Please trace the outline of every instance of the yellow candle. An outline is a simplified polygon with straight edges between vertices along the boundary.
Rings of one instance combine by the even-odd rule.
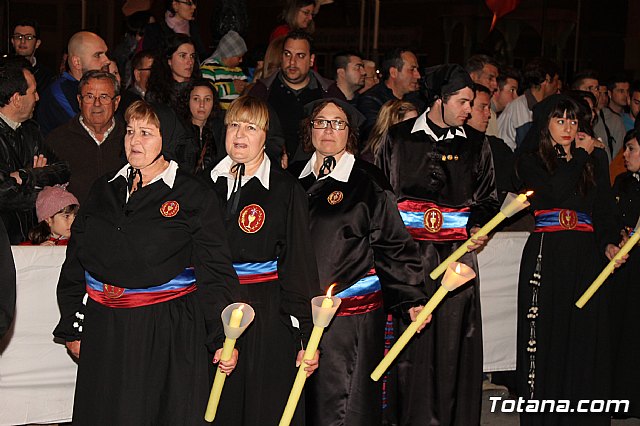
[[[223,386],[226,378],[226,374],[222,372],[218,366],[211,391],[205,414],[205,420],[210,423],[214,420],[217,410]],[[227,337],[224,342],[222,351],[220,361],[226,361],[230,359],[232,355],[236,340],[231,338]],[[242,306],[241,306],[233,310],[230,318],[229,325],[232,328],[239,328],[241,324],[243,316]]]
[[[370,376],[374,381],[378,381],[417,331],[419,327],[435,309],[440,303],[449,291],[452,291],[476,276],[475,272],[469,266],[459,263],[455,263],[450,266],[442,280],[442,284],[417,316],[415,321],[411,323],[392,347],[379,364]]]
[[[322,335],[324,330],[323,326],[314,325],[311,335],[303,356],[303,360],[299,367],[286,405],[280,421],[279,426],[289,426],[296,408],[307,377],[305,367],[307,366],[304,360],[309,360],[314,358]],[[331,310],[333,307],[333,301],[331,298],[331,290],[335,284],[328,289],[327,296],[322,300],[321,310]]]
[[[623,246],[619,251],[598,276],[575,304],[580,310],[585,305],[615,269],[616,260],[620,260],[625,255],[640,241],[640,227],[636,227],[634,233]]]
[[[460,259],[469,250],[469,246],[473,245],[472,239],[486,235],[490,232],[505,219],[524,209],[527,205],[527,197],[531,195],[534,192],[530,191],[519,195],[505,205],[503,205],[498,213],[476,233],[456,250],[430,273],[430,278],[434,280],[444,273],[450,264]]]

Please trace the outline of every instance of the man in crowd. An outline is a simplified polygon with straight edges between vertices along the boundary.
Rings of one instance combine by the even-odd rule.
[[[151,71],[154,59],[153,53],[147,50],[143,50],[136,53],[131,60],[131,75],[129,87],[125,90],[121,92],[121,100],[118,108],[118,112],[122,117],[128,107],[135,101],[144,99],[147,90],[147,86]]]
[[[52,82],[48,88],[42,93],[42,99],[38,106],[37,117],[43,135],[46,136],[49,132],[73,118],[79,111],[78,105],[76,101],[78,82],[84,73],[91,70],[103,70],[107,71],[110,61],[106,54],[107,46],[103,39],[91,32],[82,31],[73,35],[68,42],[68,57],[67,62],[69,70],[60,77]]]
[[[490,121],[486,133],[489,135],[496,136],[498,132],[497,119],[504,110],[506,106],[518,97],[518,91],[521,78],[520,74],[516,69],[509,67],[505,67],[501,69],[497,79],[498,89],[492,93],[491,104],[491,109],[496,118],[495,120]]]
[[[335,55],[333,62],[336,83],[338,87],[342,92],[348,101],[353,104],[358,96],[358,91],[364,87],[366,74],[363,61],[360,55],[354,52],[342,52]]]
[[[498,87],[497,80],[499,74],[497,62],[494,59],[487,55],[481,54],[477,54],[470,57],[467,61],[465,68],[469,74],[474,83],[482,85],[487,88],[493,93],[497,92]],[[490,113],[489,126],[493,129],[497,129],[497,116],[493,109],[490,109]]]
[[[629,93],[629,112],[624,114],[623,118],[625,125],[626,131],[633,129],[638,116],[638,112],[640,111],[640,86],[639,82],[635,82],[630,88]]]
[[[501,139],[513,150],[517,147],[517,143],[523,139],[529,127],[532,120],[532,109],[536,104],[549,96],[557,93],[559,86],[559,71],[557,65],[548,59],[540,58],[536,58],[527,64],[523,71],[523,80],[527,88],[523,94],[507,105],[503,112],[498,119],[498,137]]]
[[[357,93],[362,94],[371,88],[379,83],[378,71],[377,70],[376,63],[373,61],[365,59],[363,62],[365,74],[365,81],[364,86]]]
[[[276,113],[277,118],[280,122],[285,141],[286,162],[291,163],[295,161],[309,159],[311,154],[305,153],[299,145],[299,121],[304,118],[304,105],[320,98],[334,97],[344,99],[344,95],[336,85],[335,81],[326,79],[311,69],[315,59],[313,52],[312,40],[309,34],[302,30],[293,30],[285,37],[280,70],[267,78],[259,80],[251,90],[249,94],[265,100]]]
[[[202,76],[210,80],[219,100],[221,108],[227,110],[231,102],[240,96],[247,84],[247,78],[240,67],[243,57],[247,51],[247,47],[245,41],[236,31],[230,30],[222,38],[212,56],[205,60],[202,64],[201,68]]]
[[[420,75],[417,58],[414,53],[406,49],[395,49],[387,54],[383,60],[381,65],[382,81],[358,98],[357,107],[366,119],[361,131],[361,143],[366,140],[371,129],[374,125],[381,107],[390,100],[403,99],[413,102],[418,108],[423,104],[418,100],[419,96],[417,92]]]
[[[52,154],[43,149],[42,140],[37,123],[31,119],[38,97],[35,78],[29,69],[29,65],[22,57],[9,60],[5,59],[0,60],[0,216],[6,228],[11,244],[18,244],[26,240],[28,232],[36,223],[35,210],[35,202],[37,194],[42,187],[66,183],[69,178],[69,170],[65,164],[57,163]]]
[[[120,85],[112,74],[107,72],[93,70],[84,74],[79,83],[77,101],[81,111],[74,118],[51,132],[46,139],[46,145],[53,150],[60,159],[68,162],[71,173],[68,190],[75,195],[82,204],[95,180],[111,170],[115,170],[123,165],[122,155],[125,126],[121,121],[116,119],[114,115],[120,101]]]
[[[630,96],[629,98],[630,82],[623,74],[615,76],[607,85],[609,97],[608,111],[605,110],[605,114],[611,113],[614,115],[613,119],[622,122],[624,130],[622,134],[622,143],[627,130],[633,128],[634,121],[629,118],[628,122],[625,122],[626,111],[629,106]],[[614,134],[614,138],[616,138],[616,144],[618,145],[618,135]]]
[[[41,46],[40,30],[38,22],[32,19],[24,19],[15,23],[10,37],[12,46],[16,55],[21,56],[28,60],[31,65],[33,74],[36,80],[38,91],[43,92],[54,77],[53,71],[48,68],[36,59],[35,52]]]
[[[465,70],[460,65],[442,65],[425,70],[424,85],[429,108],[420,116],[390,127],[387,140],[383,143],[377,162],[389,180],[398,199],[398,207],[404,217],[411,218],[411,212],[426,212],[424,226],[419,227],[409,219],[405,223],[419,247],[425,264],[431,267],[439,264],[464,240],[471,236],[494,215],[498,208],[491,151],[485,140],[468,139],[463,125],[471,112],[471,103],[474,98],[474,84]],[[480,423],[482,387],[482,346],[480,296],[477,283],[470,283],[460,289],[436,310],[430,329],[415,337],[402,354],[398,363],[399,397],[398,411],[403,424],[428,425],[476,425]],[[478,265],[474,251],[486,243],[486,237],[479,237],[460,261],[469,265]],[[441,279],[431,280],[426,270],[427,290],[432,295]],[[398,333],[403,332],[407,324],[400,322]],[[455,218],[463,220],[453,225]]]

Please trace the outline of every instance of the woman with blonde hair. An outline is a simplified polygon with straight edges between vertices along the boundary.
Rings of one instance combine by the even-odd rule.
[[[379,149],[386,137],[388,130],[391,126],[401,122],[418,116],[418,111],[415,105],[410,102],[401,100],[391,100],[384,104],[381,108],[377,119],[371,131],[367,144],[362,153],[361,158],[373,163],[374,158],[377,156]]]

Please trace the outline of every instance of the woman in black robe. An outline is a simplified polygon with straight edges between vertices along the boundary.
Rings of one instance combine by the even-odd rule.
[[[233,261],[240,280],[239,290],[240,299],[255,309],[255,319],[239,341],[240,357],[238,368],[228,379],[222,396],[215,424],[227,426],[276,425],[282,416],[296,372],[296,365],[301,361],[312,327],[310,299],[319,293],[319,287],[314,252],[308,237],[308,211],[306,195],[294,178],[271,161],[264,151],[269,123],[268,106],[257,98],[243,96],[232,102],[225,116],[227,155],[205,176],[215,189],[223,206],[226,233],[230,242]],[[304,425],[304,400],[299,403],[292,425]],[[306,361],[309,374],[317,367],[317,355],[315,360]]]
[[[127,131],[124,142],[128,165],[96,181],[75,220],[57,290],[61,319],[54,333],[79,360],[74,406],[73,423],[77,425],[202,425],[209,392],[211,357],[207,349],[219,357],[224,337],[220,315],[224,307],[232,301],[232,290],[237,283],[215,193],[178,167],[174,160],[173,141],[178,118],[168,107],[137,101],[126,111]],[[228,373],[233,370],[237,356],[222,365],[222,370]]]
[[[306,151],[314,152],[309,162],[292,166],[308,194],[311,222],[311,240],[315,248],[322,292],[333,283],[337,284],[334,294],[342,299],[335,318],[325,331],[321,342],[322,366],[308,384],[308,424],[320,426],[370,426],[382,424],[381,383],[372,381],[369,376],[384,355],[385,309],[404,313],[405,318],[414,317],[426,299],[424,284],[424,272],[416,246],[404,226],[396,208],[395,198],[385,178],[375,166],[354,157],[357,141],[357,129],[363,118],[357,110],[346,102],[336,99],[327,99],[314,102],[306,107],[310,114],[302,123],[303,143]]]
[[[607,158],[604,151],[595,147],[597,141],[584,132],[578,132],[579,105],[565,95],[553,95],[542,102],[537,109],[533,124],[516,165],[516,172],[524,187],[535,192],[530,199],[536,220],[536,228],[527,241],[522,256],[518,292],[517,386],[518,395],[528,400],[565,400],[571,403],[570,409],[578,409],[577,402],[581,399],[607,399],[610,395],[610,358],[608,305],[611,301],[608,286],[603,286],[582,310],[575,307],[575,303],[603,268],[607,259],[611,259],[619,249],[616,245],[620,240],[613,213],[615,208],[608,179]],[[554,413],[548,407],[544,413],[521,413],[521,425],[604,425],[610,423],[609,414]]]
[[[640,303],[640,287],[638,281],[640,274],[640,250],[636,247],[630,252],[627,263],[613,275],[611,285],[611,312],[613,382],[613,399],[630,400],[630,407],[628,413],[612,413],[613,417],[620,416],[640,417],[640,311],[638,307]],[[613,188],[614,195],[618,206],[619,222],[624,228],[623,232],[627,237],[636,226],[640,215],[640,147],[637,130],[631,130],[625,137],[624,165],[628,171],[617,176]]]

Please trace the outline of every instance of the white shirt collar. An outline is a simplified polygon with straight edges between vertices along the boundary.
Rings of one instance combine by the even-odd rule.
[[[417,118],[412,129],[411,133],[417,132],[421,130],[425,132],[427,135],[431,136],[434,140],[439,141],[448,139],[452,139],[457,136],[461,136],[466,138],[466,133],[463,127],[449,127],[446,134],[440,137],[438,137],[428,125],[427,120],[427,115],[431,109],[429,107],[426,111]]]
[[[327,175],[317,180],[322,180],[329,176],[336,180],[347,183],[355,161],[355,157],[350,152],[345,152],[341,157],[332,171]],[[311,158],[305,166],[299,177],[300,180],[312,173],[317,178],[314,168],[314,165],[316,161],[316,152],[314,152]]]
[[[79,116],[79,121],[81,125],[88,133],[97,145],[101,145],[108,137],[111,132],[112,132],[116,125],[115,118],[112,118],[112,122],[110,127],[104,132],[102,141],[98,140],[95,133],[84,123],[84,119],[82,115]]]
[[[235,179],[235,175],[230,172],[230,170],[234,163],[232,159],[228,156],[227,156],[219,162],[212,170],[210,175],[213,182],[216,183],[219,177],[223,177],[227,178],[227,199],[229,199],[233,190]],[[270,173],[271,165],[269,157],[265,153],[263,160],[254,175],[250,176],[243,176],[241,184],[243,186],[254,177],[258,179],[263,187],[267,190],[269,190]]]
[[[16,121],[12,120],[5,115],[1,113],[0,112],[0,117],[11,129],[15,131],[19,126],[20,128],[21,123]]]
[[[170,160],[169,165],[164,171],[158,174],[155,178],[150,181],[147,185],[154,183],[162,179],[165,184],[170,188],[173,189],[174,183],[175,183],[176,173],[179,166],[174,160]],[[107,182],[111,182],[120,177],[127,179],[128,169],[130,166],[128,162],[123,168],[119,170],[115,176]],[[127,202],[129,198],[129,193],[127,191]]]

